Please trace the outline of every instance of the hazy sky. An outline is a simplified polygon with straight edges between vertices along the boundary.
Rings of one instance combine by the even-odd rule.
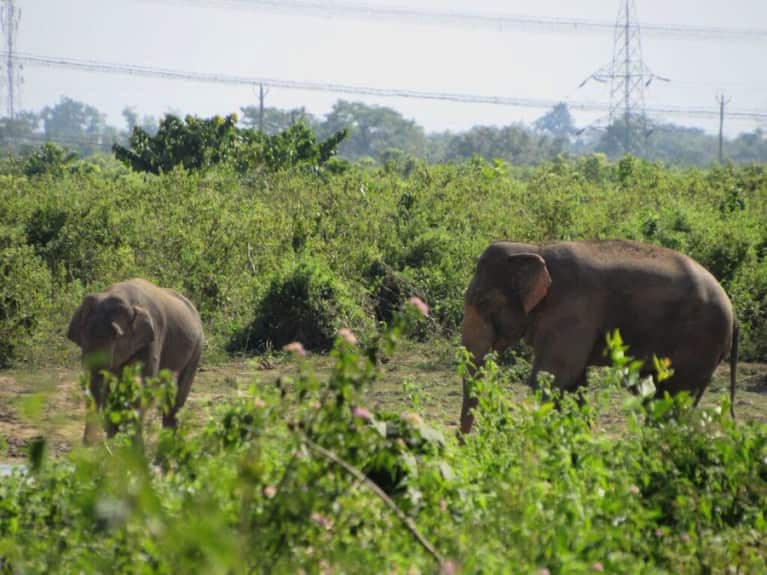
[[[330,14],[324,17],[301,11],[234,7],[236,3],[133,0],[16,0],[22,14],[17,46],[20,52],[203,72],[211,72],[378,87],[558,100],[563,99],[609,102],[609,88],[593,82],[580,90],[577,86],[590,74],[610,62],[613,45],[611,33],[556,33],[517,29],[504,31],[396,20],[355,19]],[[642,40],[645,63],[657,74],[673,79],[671,83],[653,83],[645,92],[648,106],[715,107],[718,91],[724,90],[737,108],[767,110],[767,41],[695,40],[645,34]],[[236,112],[242,105],[257,104],[257,92],[248,88],[91,73],[27,66],[21,95],[24,108],[37,110],[65,95],[90,103],[108,114],[110,123],[123,127],[122,108],[133,105],[139,113],[157,115],[170,111],[208,115]],[[349,4],[372,5],[438,12],[453,11],[615,21],[619,0],[411,0],[407,1],[345,0]],[[767,29],[767,0],[636,0],[641,23]],[[345,95],[341,97],[393,107],[430,130],[462,130],[478,124],[506,124],[517,121],[531,122],[544,111],[497,106]],[[316,115],[325,114],[340,95],[270,88],[266,105],[286,108],[303,106]],[[756,122],[729,122],[728,134],[757,127]],[[676,117],[667,119],[714,130],[715,123]],[[582,126],[596,119],[598,115],[576,114],[576,121]]]

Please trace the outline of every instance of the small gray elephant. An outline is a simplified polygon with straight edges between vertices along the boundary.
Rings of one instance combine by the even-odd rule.
[[[539,371],[552,372],[556,388],[571,391],[586,384],[586,366],[607,364],[603,354],[606,333],[619,328],[631,355],[645,361],[655,355],[671,359],[673,376],[658,385],[658,393],[688,391],[699,401],[720,361],[729,353],[731,368],[730,389],[733,418],[738,339],[738,330],[732,305],[724,290],[710,273],[689,257],[666,248],[623,240],[556,242],[535,245],[503,241],[491,244],[481,256],[465,296],[462,342],[478,366],[490,350],[502,351],[523,338],[533,348],[534,358],[530,383],[535,386]],[[461,416],[461,431],[467,434],[471,430],[476,399],[471,396],[468,382],[464,382],[464,395]]]
[[[143,279],[133,279],[110,286],[102,292],[87,295],[75,312],[69,324],[67,337],[81,348],[83,360],[91,371],[90,391],[99,410],[103,409],[107,392],[100,372],[105,369],[119,377],[124,366],[141,362],[143,378],[156,376],[160,370],[167,369],[177,374],[177,392],[174,404],[169,412],[163,415],[163,426],[173,428],[177,425],[176,414],[188,397],[200,360],[204,343],[203,327],[197,310],[189,300],[171,289],[159,287]],[[94,422],[88,420],[85,427],[84,440],[85,444],[94,442],[96,431]],[[112,436],[117,431],[111,423],[106,422],[107,435]]]

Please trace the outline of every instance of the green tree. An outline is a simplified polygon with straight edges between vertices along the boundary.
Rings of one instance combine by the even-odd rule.
[[[22,164],[22,170],[26,175],[31,177],[39,175],[48,174],[60,176],[78,160],[78,153],[70,151],[52,142],[48,142],[33,151],[29,156],[25,158]]]
[[[649,129],[645,145],[645,158],[652,160],[659,160],[674,164],[704,166],[709,165],[717,159],[718,149],[717,136],[710,134],[706,134],[702,129],[686,127],[673,124],[656,124]]]
[[[233,114],[225,117],[218,116],[208,119],[202,119],[191,115],[182,120],[175,115],[167,114],[160,123],[157,133],[153,136],[141,127],[133,125],[128,148],[115,143],[113,148],[116,158],[137,171],[150,172],[156,174],[169,171],[178,165],[190,170],[206,168],[225,161],[233,157],[239,149],[246,147],[254,139],[251,134],[241,132],[236,126],[237,116]]]
[[[368,156],[380,161],[384,151],[396,148],[412,155],[425,156],[427,143],[423,128],[412,120],[408,120],[395,110],[386,107],[370,106],[360,102],[349,102],[339,99],[321,126],[320,134],[326,137],[343,130],[348,131],[348,136],[340,148],[340,153],[344,158],[355,159]]]
[[[41,134],[37,132],[40,120],[40,118],[35,112],[21,112],[16,118],[12,120],[6,117],[0,119],[0,148],[23,152],[41,138]]]
[[[306,164],[314,166],[322,166],[337,154],[337,149],[347,135],[345,130],[341,130],[332,134],[323,142],[319,141],[310,127],[303,122],[299,122],[286,130],[272,136],[265,136],[261,157],[266,166],[273,171],[284,169],[301,164]]]
[[[449,161],[466,159],[476,156],[481,156],[487,160],[502,159],[514,164],[535,164],[555,157],[565,151],[566,141],[560,138],[552,138],[548,136],[538,135],[522,126],[512,125],[500,128],[489,126],[477,126],[466,132],[455,135],[447,143],[445,154],[445,159]]]
[[[534,126],[534,130],[559,138],[568,138],[576,132],[575,125],[567,104],[560,102],[542,117],[535,121]]]
[[[90,155],[98,151],[104,151],[117,137],[116,129],[106,125],[106,116],[100,112],[94,107],[63,96],[57,105],[43,108],[40,115],[43,125],[43,133],[46,140],[50,140],[69,145],[77,149],[81,155]]]
[[[230,163],[241,171],[262,166],[274,171],[302,164],[322,166],[332,158],[346,134],[342,131],[333,134],[323,142],[318,141],[310,127],[301,122],[280,133],[270,136],[251,129],[241,129],[237,127],[238,115],[232,114],[223,118],[219,115],[208,120],[189,115],[183,120],[173,115],[168,115],[161,121],[157,134],[151,137],[142,127],[134,126],[128,147],[115,144],[113,148],[116,158],[137,171],[149,172],[157,174],[170,171],[178,165],[190,170],[206,169],[218,164]]]
[[[731,158],[733,161],[741,163],[762,163],[767,162],[767,133],[760,128],[750,133],[741,133],[733,140],[727,143],[725,149],[725,156]]]
[[[125,120],[129,134],[132,133],[134,127],[141,127],[146,132],[151,135],[156,134],[159,126],[156,117],[149,115],[144,115],[141,119],[133,107],[125,107],[122,112],[122,115]]]
[[[266,107],[263,111],[263,130],[265,134],[273,135],[286,130],[295,124],[302,122],[316,131],[320,123],[318,119],[306,111],[304,107],[287,110],[283,110],[271,107]],[[260,115],[260,110],[258,106],[247,106],[241,108],[242,116],[242,124],[247,128],[258,130],[261,122]]]

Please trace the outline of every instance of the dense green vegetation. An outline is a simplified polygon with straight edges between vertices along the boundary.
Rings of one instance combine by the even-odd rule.
[[[767,362],[767,171],[762,165],[677,169],[627,156],[616,163],[599,154],[523,167],[480,159],[436,166],[393,152],[382,165],[340,162],[332,156],[342,137],[318,139],[304,123],[251,141],[227,118],[206,121],[167,119],[154,136],[141,128],[117,156],[82,160],[51,144],[3,165],[0,190],[0,363],[50,366],[74,362],[75,348],[62,336],[71,314],[85,293],[135,275],[181,290],[200,308],[209,341],[204,360],[208,365],[232,353],[272,352],[293,339],[332,354],[336,364],[326,382],[315,377],[308,363],[300,376],[269,386],[233,381],[231,399],[211,409],[204,429],[185,428],[138,447],[130,438],[139,423],[132,405],[153,395],[128,373],[114,385],[109,416],[127,431],[112,442],[55,461],[44,438],[31,444],[28,470],[0,480],[0,572],[263,573],[391,571],[395,572],[624,573],[760,573],[767,570],[767,429],[754,423],[731,423],[726,401],[715,409],[693,410],[687,397],[648,402],[629,396],[622,408],[626,429],[603,429],[609,389],[638,383],[618,339],[612,342],[613,370],[599,374],[596,392],[581,402],[565,397],[559,409],[535,396],[513,403],[505,391],[509,381],[523,381],[524,359],[508,368],[489,361],[474,387],[481,401],[477,430],[463,445],[419,413],[416,391],[401,413],[375,412],[362,399],[402,337],[454,339],[462,316],[462,297],[478,254],[494,239],[544,240],[619,237],[657,243],[688,253],[712,271],[732,296],[742,328],[741,358]],[[420,317],[405,303],[415,294],[430,304],[429,317]],[[155,395],[168,397],[168,381],[162,379]],[[457,370],[466,373],[465,357],[458,353]]]
[[[402,324],[372,340],[359,352],[351,333],[338,338],[334,351],[335,367],[327,381],[319,381],[307,367],[297,378],[274,385],[239,388],[229,403],[219,406],[202,433],[163,433],[151,452],[135,447],[131,439],[137,423],[130,403],[138,393],[132,373],[114,384],[110,415],[126,431],[109,444],[74,452],[65,463],[48,459],[44,440],[32,444],[29,471],[0,480],[0,568],[1,572],[234,573],[358,572],[434,573],[762,573],[767,567],[765,508],[767,501],[767,428],[750,423],[735,426],[727,414],[727,399],[715,408],[693,410],[688,397],[655,401],[635,397],[623,403],[628,429],[620,439],[594,425],[607,408],[605,397],[610,388],[635,383],[638,377],[618,340],[611,347],[615,367],[600,378],[599,391],[581,404],[570,396],[557,408],[537,397],[512,403],[503,383],[507,376],[490,361],[475,384],[481,402],[477,428],[462,447],[413,411],[382,413],[365,408],[360,392],[375,382],[380,354],[391,356]]]
[[[351,166],[343,170],[319,169],[312,161],[276,170],[267,160],[255,160],[249,169],[223,162],[217,169],[189,172],[179,169],[157,175],[136,173],[113,161],[75,162],[56,154],[44,170],[38,157],[0,177],[0,266],[7,281],[0,288],[0,331],[3,343],[0,360],[57,358],[57,349],[70,349],[60,336],[71,312],[84,293],[134,275],[180,289],[199,306],[210,340],[208,355],[235,348],[245,328],[265,319],[261,303],[268,297],[277,298],[286,317],[299,317],[302,310],[291,310],[289,281],[301,269],[321,270],[299,281],[326,283],[325,287],[304,284],[302,293],[312,293],[354,328],[382,319],[410,295],[419,294],[432,306],[430,332],[451,335],[461,321],[463,293],[478,254],[493,239],[510,238],[526,241],[615,237],[640,239],[684,251],[702,263],[722,282],[735,303],[743,334],[742,356],[763,362],[767,356],[767,173],[762,166],[697,169],[671,169],[629,157],[611,164],[598,154],[573,161],[559,160],[528,169],[480,160],[439,166],[392,162],[382,167]],[[260,335],[258,346],[268,345],[267,337]],[[325,318],[324,326],[335,325],[335,319]],[[36,352],[42,344],[51,354]],[[323,342],[333,334],[325,330]]]
[[[346,131],[348,135],[338,148],[342,159],[384,163],[401,158],[425,161],[430,163],[467,160],[478,155],[489,161],[500,159],[516,164],[538,164],[564,154],[580,156],[598,152],[616,160],[625,154],[625,126],[619,121],[599,129],[576,125],[566,104],[560,103],[528,126],[516,121],[504,126],[476,126],[464,132],[427,133],[420,125],[391,108],[339,100],[324,117],[315,116],[302,108],[287,110],[269,107],[246,106],[241,108],[240,128],[274,136],[297,124],[308,125],[321,141],[330,140],[337,132]],[[124,145],[142,133],[150,136],[181,122],[181,114],[172,114],[162,119],[146,116],[140,118],[132,108],[124,108],[123,113],[127,132],[108,125],[105,115],[92,106],[63,97],[59,102],[36,113],[31,111],[22,113],[14,120],[0,119],[0,150],[24,155],[42,142],[53,141],[71,148],[83,156],[110,151],[112,144]],[[637,157],[677,165],[706,167],[718,161],[718,137],[703,130],[646,118],[628,125],[631,136],[630,152]],[[767,134],[762,128],[724,139],[723,156],[726,161],[737,163],[767,162]],[[198,127],[205,126],[205,120],[192,119]]]

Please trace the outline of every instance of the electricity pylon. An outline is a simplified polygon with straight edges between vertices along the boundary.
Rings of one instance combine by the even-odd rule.
[[[642,53],[641,33],[635,0],[621,0],[614,30],[613,52],[610,64],[604,67],[585,80],[581,86],[591,79],[610,84],[610,99],[609,122],[612,126],[623,124],[623,143],[624,153],[630,153],[634,148],[633,140],[637,132],[643,136],[647,133],[647,126],[644,91],[654,80],[669,81],[669,79],[653,74],[643,60]]]
[[[21,11],[15,4],[14,0],[4,0],[0,10],[0,22],[3,38],[3,44],[6,54],[5,60],[2,64],[2,81],[5,85],[6,93],[6,109],[8,119],[12,121],[16,118],[16,113],[20,106],[19,90],[23,81],[21,65],[16,62],[16,39],[18,31]]]

